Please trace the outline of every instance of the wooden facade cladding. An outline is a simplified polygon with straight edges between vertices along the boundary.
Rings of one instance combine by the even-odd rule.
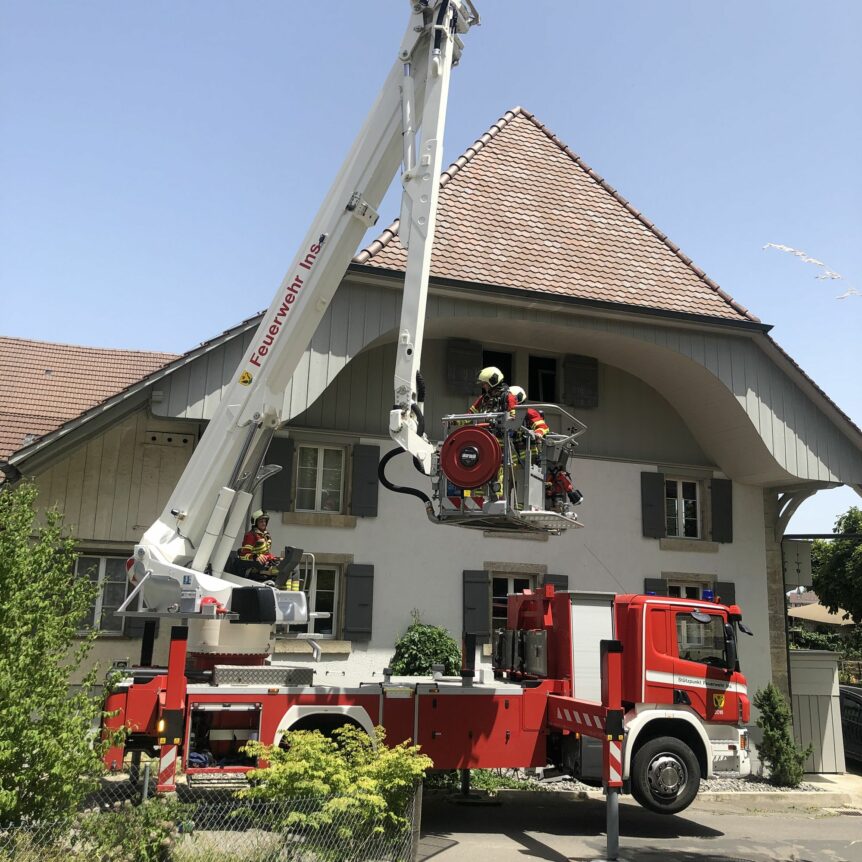
[[[144,532],[157,518],[190,457],[198,431],[197,424],[152,418],[146,409],[140,409],[126,416],[72,448],[44,469],[33,473],[39,492],[40,509],[56,506],[65,513],[65,523],[79,542],[122,543],[130,545],[141,538]]]
[[[690,428],[705,459],[736,480],[754,484],[782,485],[796,480],[862,484],[862,440],[852,441],[767,352],[769,341],[763,333],[679,322],[601,316],[551,303],[528,306],[508,300],[491,302],[447,293],[432,293],[427,304],[426,343],[434,339],[475,338],[497,349],[525,348],[562,356],[573,353],[590,356],[633,375],[661,394]],[[400,312],[400,292],[375,284],[346,282],[335,295],[285,394],[284,419],[293,420],[307,412],[334,381],[334,398],[326,398],[320,426],[370,433],[384,432],[390,401],[391,366],[382,353],[368,357],[367,368],[356,367],[362,379],[339,380],[339,375],[360,352],[375,344],[394,343]],[[153,403],[153,411],[166,417],[208,420],[251,335],[244,333],[201,356],[160,381],[161,399]]]

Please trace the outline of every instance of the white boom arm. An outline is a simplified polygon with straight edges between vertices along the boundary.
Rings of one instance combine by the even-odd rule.
[[[409,249],[395,380],[397,410],[389,417],[392,437],[417,457],[429,473],[432,448],[417,426],[417,411],[421,414],[416,388],[442,151],[443,128],[451,66],[459,59],[462,47],[459,35],[479,21],[471,0],[412,0],[409,20],[396,60],[371,111],[334,182],[209,424],[161,515],[135,548],[132,582],[147,580],[142,590],[145,609],[158,612],[173,612],[181,597],[185,609],[206,594],[229,606],[233,588],[253,583],[222,571],[246,516],[255,486],[278,469],[261,466],[272,435],[281,423],[284,392],[367,229],[377,221],[377,209],[402,160],[404,189],[400,236]],[[304,622],[307,617],[304,594],[275,590],[276,621]],[[417,129],[422,125],[425,137],[417,151]],[[233,643],[229,651],[254,651]],[[231,626],[247,630],[254,626]]]

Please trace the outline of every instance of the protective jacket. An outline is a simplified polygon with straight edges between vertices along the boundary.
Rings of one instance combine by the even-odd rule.
[[[514,417],[517,404],[515,397],[505,385],[500,385],[487,392],[483,392],[473,403],[469,408],[469,413],[498,413],[507,412],[510,417]]]
[[[238,554],[240,559],[249,560],[257,560],[262,555],[267,557],[271,557],[272,539],[268,531],[261,532],[256,527],[245,534],[242,545]]]

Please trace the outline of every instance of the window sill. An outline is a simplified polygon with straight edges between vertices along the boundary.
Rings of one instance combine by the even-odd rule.
[[[660,550],[667,551],[681,551],[699,553],[718,553],[719,549],[719,543],[702,539],[690,539],[671,537],[665,537],[660,539]]]
[[[352,515],[304,512],[284,512],[282,516],[282,523],[286,525],[327,527],[332,528],[345,528],[352,529],[356,527],[357,517]]]
[[[312,647],[307,638],[276,639],[274,650],[274,655],[312,655]],[[318,638],[311,637],[319,646],[322,655],[350,655],[352,651],[352,642],[343,640]]]

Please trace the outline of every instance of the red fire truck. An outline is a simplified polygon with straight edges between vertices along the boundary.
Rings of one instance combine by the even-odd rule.
[[[746,683],[737,662],[737,631],[746,631],[738,607],[662,597],[591,592],[556,592],[548,585],[541,590],[509,596],[507,628],[494,634],[493,678],[485,679],[468,666],[459,678],[392,678],[348,688],[314,685],[311,668],[216,665],[206,669],[187,669],[186,627],[174,626],[168,669],[141,668],[130,672],[107,699],[109,730],[125,726],[130,732],[123,746],[107,751],[105,765],[116,768],[129,750],[161,755],[159,788],[172,790],[177,757],[189,777],[240,774],[258,766],[244,755],[241,747],[251,738],[278,745],[288,730],[317,729],[325,733],[349,723],[371,732],[375,725],[385,726],[389,744],[414,739],[439,769],[555,766],[565,773],[595,784],[603,779],[602,743],[612,741],[610,774],[646,808],[661,813],[676,813],[691,804],[702,779],[720,772],[747,774],[750,768],[746,726],[750,709]]]

